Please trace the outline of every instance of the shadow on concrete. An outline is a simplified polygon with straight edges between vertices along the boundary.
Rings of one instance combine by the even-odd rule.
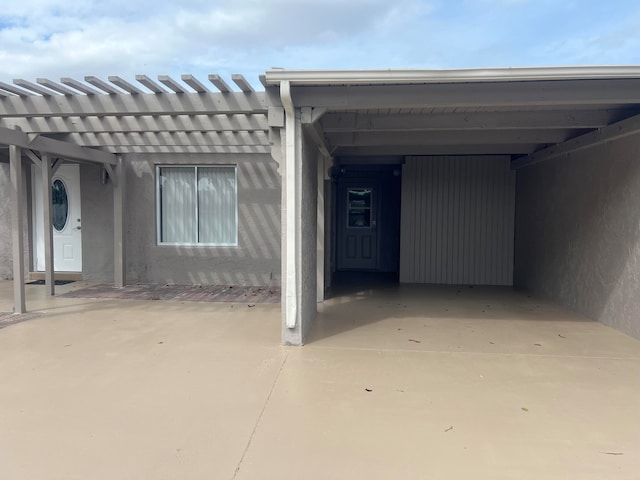
[[[471,286],[408,284],[400,284],[393,277],[367,274],[351,274],[339,277],[328,299],[318,306],[318,314],[307,343],[322,340],[360,328],[370,327],[379,322],[411,322],[423,324],[425,320],[440,322],[480,322],[490,320],[513,321],[552,321],[590,322],[590,319],[535,296],[526,291],[504,286]]]

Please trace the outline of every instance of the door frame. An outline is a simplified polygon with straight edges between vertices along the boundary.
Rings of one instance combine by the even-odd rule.
[[[56,235],[56,231],[52,225],[54,246],[53,251],[55,272],[65,272],[82,273],[82,265],[81,196],[80,165],[72,163],[65,163],[52,175],[51,182],[61,180],[65,186],[69,200],[69,206],[68,217],[63,232],[69,229],[77,230],[77,246],[73,256],[78,258],[71,268],[56,268],[56,255],[60,255],[62,251],[59,244],[56,249],[56,240],[61,241]],[[31,172],[32,228],[33,236],[31,258],[33,272],[43,272],[44,270],[38,268],[39,255],[44,255],[44,237],[42,215],[42,182],[40,171],[33,165]]]

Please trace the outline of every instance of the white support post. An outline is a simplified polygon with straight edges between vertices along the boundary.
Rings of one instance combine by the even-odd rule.
[[[317,159],[317,230],[316,234],[317,240],[317,302],[320,303],[324,302],[325,296],[325,205],[325,156],[318,152]]]
[[[117,288],[123,288],[126,284],[125,226],[125,212],[126,190],[125,168],[122,156],[118,155],[115,170],[115,177],[110,177],[113,185],[114,217],[114,286]]]
[[[24,257],[24,224],[23,185],[23,173],[20,147],[11,144],[10,149],[10,174],[13,193],[12,200],[12,218],[13,262],[14,309],[14,313],[18,314],[26,312],[25,290],[24,283],[25,276]]]
[[[51,157],[47,153],[43,153],[41,157],[41,166],[43,214],[44,250],[45,270],[45,287],[46,295],[51,296],[55,294],[54,266],[53,249],[52,212],[52,187],[51,182],[52,178]]]
[[[298,316],[298,266],[297,259],[299,246],[297,240],[298,213],[297,170],[297,150],[299,149],[296,129],[297,123],[294,106],[292,102],[289,82],[283,81],[281,85],[281,97],[285,110],[285,128],[284,171],[283,200],[285,212],[283,217],[285,225],[284,258],[284,307],[283,311],[286,328],[292,329],[296,327]]]

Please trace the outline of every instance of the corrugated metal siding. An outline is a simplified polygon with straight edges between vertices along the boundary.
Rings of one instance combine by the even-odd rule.
[[[512,285],[513,275],[515,189],[515,174],[510,170],[509,157],[501,156],[444,156],[440,157],[407,157],[402,176],[400,282],[407,283],[497,285]]]

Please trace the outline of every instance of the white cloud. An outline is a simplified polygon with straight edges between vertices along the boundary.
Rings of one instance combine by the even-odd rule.
[[[589,63],[623,63],[638,62],[640,7],[630,0],[624,0],[626,16],[591,1],[598,10],[587,10],[585,1],[575,0],[561,5],[551,0],[380,0],[212,0],[182,0],[175,2],[136,0],[89,1],[85,0],[23,0],[4,4],[0,17],[0,80],[71,77],[119,75],[131,79],[136,72],[150,75],[192,73],[202,76],[208,73],[244,73],[255,83],[257,74],[272,66],[291,68],[355,68],[500,66],[534,64]]]

